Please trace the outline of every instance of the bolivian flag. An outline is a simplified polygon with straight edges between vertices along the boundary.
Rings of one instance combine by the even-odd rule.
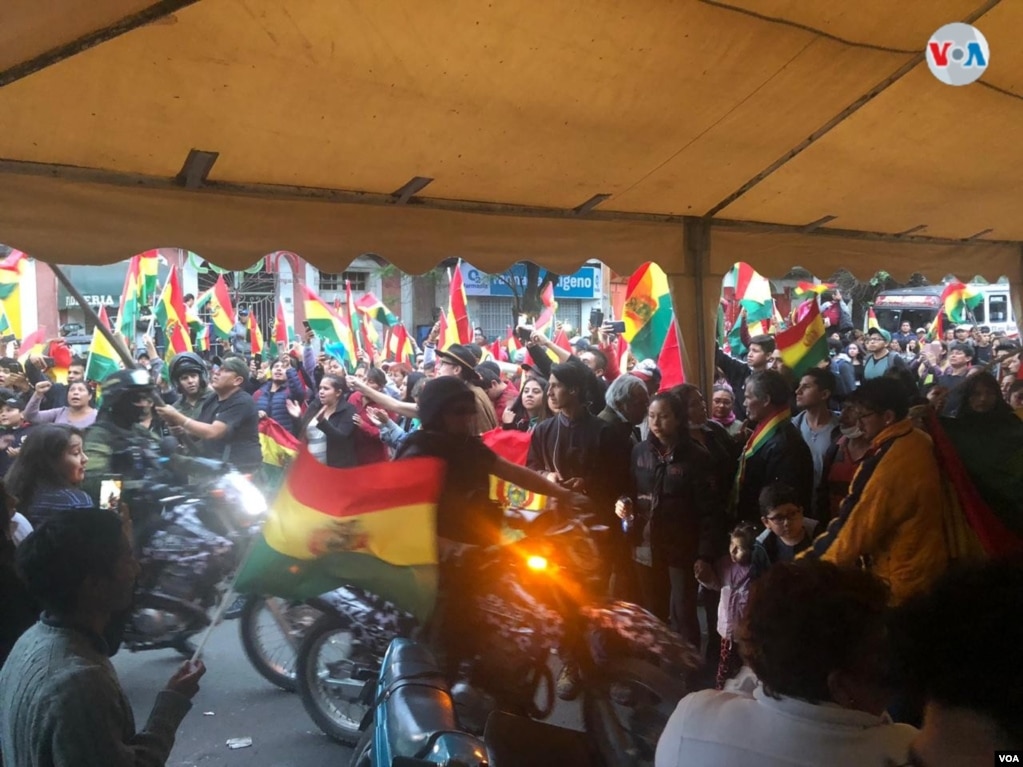
[[[794,377],[799,378],[808,370],[828,358],[829,354],[826,335],[826,330],[817,300],[814,298],[802,319],[790,328],[777,334],[775,338],[777,348],[781,355],[785,365],[791,370]]]
[[[640,267],[631,277],[627,286],[623,315],[625,326],[624,336],[628,342],[637,361],[649,358],[656,360],[667,336],[673,316],[672,303],[667,276],[657,264],[649,262]]]
[[[525,466],[532,434],[526,432],[497,428],[481,435],[482,441],[493,451],[510,462]],[[547,503],[547,497],[524,489],[495,476],[491,475],[489,497],[507,509],[543,510]]]
[[[295,460],[264,527],[238,577],[235,588],[238,592],[271,594],[292,599],[305,599],[347,585],[363,588],[395,603],[421,620],[429,616],[435,600],[437,577],[436,508],[444,475],[444,462],[430,458],[377,463],[350,469],[335,469],[319,463],[303,446]]]

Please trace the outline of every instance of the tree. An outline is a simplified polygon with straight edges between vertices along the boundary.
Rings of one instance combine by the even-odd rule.
[[[544,271],[541,277],[541,267],[531,262],[521,262],[525,269],[525,277],[521,284],[512,270],[490,276],[505,286],[512,292],[513,301],[512,318],[511,322],[513,326],[518,322],[518,317],[524,314],[535,318],[539,315],[543,308],[541,296],[547,285],[554,283],[559,279],[560,275],[549,271]]]

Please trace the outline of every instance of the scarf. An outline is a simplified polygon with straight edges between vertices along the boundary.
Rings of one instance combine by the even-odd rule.
[[[744,478],[746,462],[754,455],[776,434],[783,424],[791,420],[791,411],[787,408],[782,408],[770,418],[760,422],[747,441],[740,459],[739,467],[736,476],[734,497],[738,499],[738,492]]]
[[[736,416],[734,411],[729,411],[728,416],[724,419],[720,419],[711,417],[710,420],[711,420],[726,428],[727,428],[736,420]]]

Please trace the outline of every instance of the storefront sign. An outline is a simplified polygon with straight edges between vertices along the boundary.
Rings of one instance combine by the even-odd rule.
[[[462,274],[467,296],[482,296],[513,297],[514,293],[511,286],[505,280],[513,281],[521,292],[526,283],[527,271],[525,265],[517,264],[500,276],[491,275],[467,264],[462,263]],[[572,274],[560,276],[554,287],[554,295],[556,299],[593,299],[601,296],[601,274],[598,266],[585,266]]]

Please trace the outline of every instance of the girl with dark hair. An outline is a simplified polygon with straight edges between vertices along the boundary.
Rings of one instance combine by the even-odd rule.
[[[300,404],[292,399],[287,401],[289,413],[298,425],[297,429],[299,436],[305,439],[311,454],[321,462],[334,468],[347,468],[357,465],[354,438],[356,428],[354,407],[345,400],[347,389],[343,379],[332,375],[325,375],[318,386],[319,406],[310,406],[303,418]]]
[[[62,425],[43,424],[33,429],[24,440],[20,453],[6,475],[5,480],[8,495],[15,499],[18,510],[36,527],[46,519],[63,511],[94,508],[91,498],[79,487],[85,478],[85,467],[89,460],[83,449],[83,433],[78,428]]]
[[[692,575],[697,560],[713,561],[717,553],[718,521],[720,511],[711,471],[709,454],[687,435],[687,417],[681,401],[674,394],[660,393],[651,399],[648,411],[649,437],[632,449],[630,472],[632,487],[632,552],[644,605],[690,642],[698,647],[701,635],[697,617],[697,584]],[[630,520],[630,510],[624,499],[618,499],[615,510],[620,519]]]
[[[506,408],[501,416],[504,429],[530,432],[540,422],[552,416],[547,401],[548,380],[534,374],[526,377],[519,395],[510,407]]]

